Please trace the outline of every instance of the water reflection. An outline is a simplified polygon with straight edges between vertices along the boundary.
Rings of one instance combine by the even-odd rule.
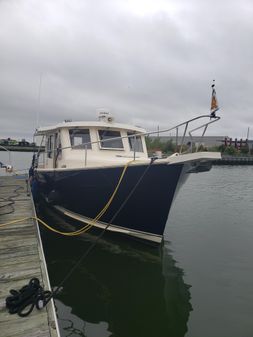
[[[177,267],[167,247],[156,248],[147,246],[141,243],[107,232],[104,237],[81,266],[80,266],[64,286],[56,301],[58,311],[59,321],[62,336],[111,337],[180,337],[184,336],[187,330],[187,323],[191,309],[189,286],[183,282],[183,270]],[[48,264],[50,278],[52,286],[57,286],[64,276],[96,237],[96,234],[88,234],[84,237],[59,237],[52,233],[43,231],[42,235]],[[43,212],[44,219],[50,223],[63,222],[60,218],[47,214],[46,219]]]

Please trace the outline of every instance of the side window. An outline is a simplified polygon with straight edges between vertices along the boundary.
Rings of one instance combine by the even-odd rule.
[[[56,159],[55,157],[56,161],[57,159],[61,159],[62,153],[60,138],[60,133],[56,133],[55,136],[55,148],[56,152],[55,153],[56,157],[55,155]]]
[[[113,149],[117,150],[119,149],[123,149],[123,143],[121,138],[121,135],[119,131],[103,130],[98,130],[100,142],[100,147],[103,149]]]
[[[53,156],[53,135],[49,135],[51,136],[48,136],[47,141],[47,156],[48,158],[52,158]]]
[[[87,148],[90,149],[91,149],[90,138],[90,134],[89,129],[70,129],[69,131],[71,147],[72,145],[73,149],[83,149],[85,148],[85,144],[87,144]]]
[[[141,136],[135,136],[135,133],[133,132],[127,132],[127,135],[131,137],[128,138],[129,142],[130,150],[133,151],[139,152],[143,152],[143,148]]]

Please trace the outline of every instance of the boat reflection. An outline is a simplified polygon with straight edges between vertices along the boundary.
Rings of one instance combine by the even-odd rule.
[[[146,246],[142,243],[136,242],[112,233],[106,233],[86,259],[65,284],[61,293],[57,295],[56,303],[62,337],[66,336],[133,337],[183,337],[187,331],[187,323],[191,309],[189,286],[184,283],[183,276],[183,270],[176,265],[168,249],[168,245],[157,248]],[[52,286],[57,286],[67,273],[75,264],[78,259],[96,238],[96,234],[88,234],[84,237],[60,237],[50,232],[43,230],[42,235],[48,266],[50,279]],[[61,220],[50,215],[45,220],[52,224]]]

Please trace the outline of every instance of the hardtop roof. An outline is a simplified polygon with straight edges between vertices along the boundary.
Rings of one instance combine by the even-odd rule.
[[[44,127],[40,127],[36,129],[35,135],[42,135],[53,132],[59,129],[68,128],[68,129],[75,128],[97,128],[116,129],[123,130],[132,131],[140,133],[146,133],[145,129],[139,127],[126,124],[110,122],[105,122],[97,121],[93,122],[89,121],[77,121],[75,122],[64,122],[51,126]]]

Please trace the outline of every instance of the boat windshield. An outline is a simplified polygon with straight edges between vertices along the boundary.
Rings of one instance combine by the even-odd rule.
[[[119,131],[103,130],[98,130],[101,147],[103,149],[115,149],[113,150],[123,149],[123,143],[121,138],[121,135]],[[107,140],[108,138],[108,142]],[[116,139],[113,139],[114,138]]]
[[[90,138],[90,134],[89,129],[70,129],[69,131],[71,147],[72,145],[73,149],[81,149],[85,148],[85,144],[87,147],[87,149],[91,149]]]
[[[127,135],[130,137],[128,138],[129,142],[130,150],[133,151],[139,152],[143,152],[143,148],[141,136],[133,136],[136,134],[133,132],[127,132]]]

